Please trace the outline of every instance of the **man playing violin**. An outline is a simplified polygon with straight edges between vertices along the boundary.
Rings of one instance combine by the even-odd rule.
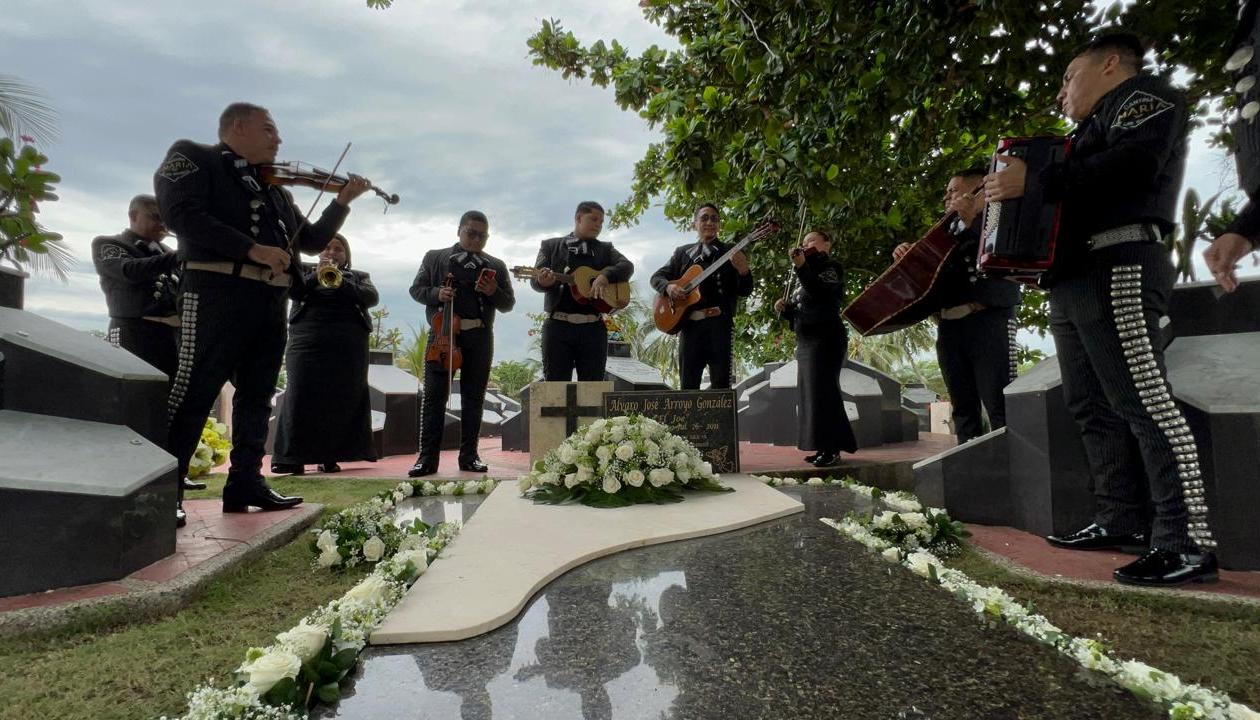
[[[488,467],[480,460],[477,449],[485,394],[493,356],[493,326],[496,312],[507,313],[515,306],[515,296],[504,261],[483,252],[488,238],[488,219],[484,213],[471,209],[460,218],[457,243],[450,247],[427,251],[410,289],[412,298],[425,305],[427,318],[431,326],[437,313],[443,312],[443,329],[450,328],[451,310],[460,322],[455,340],[463,357],[460,367],[461,431],[458,465],[461,471],[486,472]],[[452,372],[440,362],[426,360],[424,368],[419,454],[408,475],[414,477],[431,475],[437,472],[444,427],[445,407],[451,390]],[[430,346],[441,340],[431,330],[428,340]]]
[[[597,239],[604,222],[604,209],[598,202],[584,201],[576,207],[573,232],[566,236],[543,240],[535,264],[541,271],[529,282],[535,290],[544,293],[544,312],[546,316],[542,331],[543,375],[547,381],[570,381],[576,369],[578,381],[599,381],[604,379],[607,356],[607,330],[598,312],[576,300],[565,285],[558,282],[554,272],[568,273],[580,266],[600,271],[591,287],[592,293],[599,299],[612,282],[627,282],[633,274],[634,266],[612,244]]]
[[[286,340],[285,298],[296,268],[298,250],[314,254],[322,250],[344,222],[350,203],[369,188],[369,181],[352,175],[316,223],[307,223],[286,190],[262,182],[257,166],[274,161],[282,139],[267,109],[247,103],[231,103],[219,117],[219,144],[209,146],[182,139],[173,144],[153,179],[162,219],[178,237],[178,257],[184,265],[180,291],[181,336],[179,358],[169,400],[168,450],[177,458],[181,478],[185,474],[210,409],[224,382],[235,383],[231,463],[223,495],[223,512],[246,512],[251,506],[273,511],[301,504],[302,498],[278,495],[265,482],[260,472],[273,396]]]
[[[975,192],[982,187],[986,170],[972,167],[950,177],[943,199],[947,213],[957,213],[962,229],[957,235],[958,246],[942,269],[935,289],[941,305],[936,346],[938,362],[950,397],[955,434],[960,445],[985,433],[981,408],[987,413],[991,431],[1005,426],[1004,388],[1016,376],[1015,309],[1020,301],[1019,286],[1007,280],[980,278],[975,266],[984,199]],[[894,250],[894,259],[899,259],[911,248],[911,243],[903,243]]]
[[[753,279],[744,252],[734,252],[729,263],[709,276],[699,287],[701,300],[692,307],[680,330],[679,355],[681,389],[698,389],[705,367],[709,369],[711,389],[730,389],[732,381],[732,361],[733,321],[739,297],[748,297],[753,291]],[[669,261],[651,277],[653,289],[674,300],[684,300],[687,294],[672,279],[681,278],[689,267],[696,264],[706,268],[727,252],[727,246],[717,239],[720,226],[720,213],[715,205],[707,203],[698,207],[694,213],[693,226],[698,236],[697,242],[680,246],[675,249]]]

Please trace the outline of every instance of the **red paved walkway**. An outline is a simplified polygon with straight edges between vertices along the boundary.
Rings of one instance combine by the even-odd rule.
[[[1050,546],[1042,537],[1009,527],[967,525],[972,535],[969,542],[1003,556],[1024,567],[1046,576],[1113,583],[1112,571],[1136,559],[1134,555],[1104,551],[1089,552],[1066,550]],[[1219,583],[1185,585],[1187,589],[1256,598],[1260,598],[1260,572],[1221,571]]]
[[[226,514],[221,512],[221,502],[217,500],[188,500],[183,504],[188,516],[187,526],[176,530],[176,553],[133,573],[123,580],[10,597],[0,598],[0,612],[32,607],[41,607],[135,591],[172,579],[236,546],[248,543],[266,529],[299,513],[296,509],[287,511]]]
[[[865,465],[902,462],[916,462],[954,446],[954,436],[938,434],[921,434],[919,441],[889,444],[842,455],[843,466],[831,473],[842,472],[844,465]],[[813,470],[813,466],[802,460],[807,453],[796,448],[740,442],[741,472],[756,473]],[[502,479],[513,478],[529,470],[529,453],[501,450],[499,438],[488,438],[481,441],[478,452],[481,458],[489,467],[489,475]],[[340,463],[342,476],[357,477],[391,477],[404,478],[416,459],[413,455],[385,457],[376,462]],[[473,479],[485,476],[458,471],[456,449],[441,452],[438,474],[433,479]],[[307,475],[319,474],[313,464],[307,467]],[[264,463],[264,471],[269,474],[269,457]]]

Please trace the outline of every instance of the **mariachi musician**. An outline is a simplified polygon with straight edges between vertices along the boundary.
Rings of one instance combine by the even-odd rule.
[[[847,349],[847,332],[839,313],[845,302],[844,272],[840,263],[828,256],[834,243],[827,233],[816,230],[806,235],[801,246],[790,250],[793,271],[801,286],[791,299],[778,299],[773,308],[791,325],[797,338],[795,354],[798,366],[798,448],[815,451],[804,459],[820,468],[837,465],[839,452],[857,452],[856,440],[845,410],[840,388],[840,376]]]
[[[550,381],[570,381],[575,370],[579,381],[600,381],[604,379],[607,357],[607,330],[600,315],[589,306],[580,304],[556,277],[555,273],[567,273],[578,267],[589,267],[599,272],[591,286],[592,294],[601,298],[611,283],[629,282],[635,268],[611,243],[598,240],[605,216],[603,206],[593,201],[582,201],[577,207],[574,218],[574,231],[566,236],[543,240],[534,266],[540,270],[530,282],[533,289],[544,293],[544,320],[542,332],[543,379]]]
[[[1139,559],[1115,570],[1114,577],[1121,583],[1165,585],[1215,580],[1218,574],[1195,438],[1175,402],[1166,377],[1158,319],[1166,313],[1175,273],[1162,238],[1175,227],[1176,204],[1187,158],[1188,113],[1186,99],[1164,79],[1141,72],[1145,48],[1135,36],[1117,33],[1101,35],[1083,48],[1067,66],[1058,98],[1065,115],[1076,121],[1071,155],[1032,178],[1022,159],[997,157],[1007,167],[986,177],[986,200],[997,202],[1024,196],[1026,181],[1038,183],[1047,200],[1061,203],[1061,226],[1054,266],[1042,281],[1049,289],[1051,327],[1061,368],[1065,400],[1080,429],[1095,486],[1096,510],[1093,523],[1073,533],[1047,537],[1052,545],[1079,550],[1133,548],[1144,552]],[[1154,513],[1153,525],[1146,522],[1141,479],[1147,482]],[[1128,431],[1136,438],[1140,455],[1129,450]]]
[[[296,268],[296,249],[319,253],[346,219],[350,203],[373,186],[367,180],[354,175],[335,186],[337,194],[317,222],[308,223],[286,190],[266,181],[263,166],[274,163],[281,141],[277,127],[267,109],[247,103],[232,103],[219,116],[218,145],[208,146],[181,139],[173,144],[153,178],[162,221],[178,235],[179,259],[185,263],[180,288],[181,342],[178,364],[169,401],[170,425],[167,450],[176,457],[181,478],[185,475],[210,409],[223,384],[231,378],[237,388],[232,410],[233,428],[231,463],[223,494],[223,512],[247,512],[250,506],[279,511],[301,503],[301,498],[281,496],[267,485],[260,472],[273,396],[285,345],[287,292]]]
[[[461,471],[485,473],[488,468],[477,455],[484,399],[493,357],[493,326],[496,312],[508,312],[514,307],[515,297],[505,263],[483,251],[488,238],[488,219],[483,212],[471,210],[461,216],[457,232],[459,241],[452,246],[427,252],[410,289],[411,297],[426,306],[426,315],[431,326],[425,363],[418,458],[407,475],[414,477],[433,475],[438,469],[446,406],[451,390],[453,368],[449,367],[456,348],[447,346],[445,352],[431,352],[453,340],[460,357],[461,433],[458,466]]]
[[[958,245],[942,269],[935,288],[939,322],[936,347],[938,361],[950,398],[955,432],[959,445],[985,433],[981,411],[982,404],[988,416],[991,431],[1005,426],[1004,388],[1016,376],[1015,312],[1020,300],[1019,286],[1011,281],[978,277],[976,263],[983,203],[979,193],[986,170],[972,167],[949,178],[943,199],[946,211],[958,215],[960,231],[955,234]],[[911,247],[912,243],[903,243],[894,250],[894,259],[900,259]]]
[[[679,355],[681,390],[698,389],[704,369],[708,366],[711,389],[728,389],[732,383],[732,350],[734,317],[739,298],[749,296],[753,289],[753,279],[745,254],[738,251],[731,255],[730,261],[699,284],[700,301],[691,306],[680,330]],[[720,214],[715,204],[705,203],[695,210],[693,224],[698,236],[697,242],[680,246],[675,249],[669,261],[651,277],[651,284],[661,295],[674,300],[683,300],[687,295],[673,279],[681,277],[693,264],[706,268],[725,254],[728,247],[717,239],[720,226]]]
[[[1230,46],[1232,53],[1224,68],[1240,79],[1236,87],[1240,94],[1238,101],[1239,113],[1231,128],[1237,149],[1236,158],[1240,189],[1248,193],[1248,201],[1224,233],[1216,239],[1204,253],[1206,263],[1214,278],[1226,292],[1234,292],[1238,286],[1236,272],[1238,263],[1247,253],[1260,249],[1260,126],[1255,119],[1260,107],[1260,88],[1254,80],[1260,68],[1260,59],[1256,46],[1260,41],[1260,0],[1247,0],[1240,12],[1240,21]]]

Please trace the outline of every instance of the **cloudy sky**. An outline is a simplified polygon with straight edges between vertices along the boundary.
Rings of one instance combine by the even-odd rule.
[[[218,113],[230,101],[245,100],[270,107],[285,140],[279,158],[331,167],[346,142],[354,142],[344,166],[403,198],[387,215],[371,195],[359,199],[343,230],[353,243],[356,267],[371,272],[396,325],[419,327],[423,314],[406,293],[425,250],[453,243],[458,215],[469,208],[483,209],[492,219],[489,251],[511,264],[531,263],[541,239],[569,232],[576,202],[594,198],[609,207],[627,196],[634,165],[654,135],[637,115],[618,110],[610,93],[531,65],[524,42],[545,18],[556,17],[585,41],[616,38],[636,53],[652,44],[674,47],[672,39],[644,20],[635,1],[399,0],[390,11],[370,11],[361,0],[222,0],[212,3],[106,0],[5,0],[6,39],[0,46],[0,68],[42,89],[59,112],[60,141],[47,149],[51,169],[61,175],[60,201],[43,206],[44,224],[65,235],[79,260],[69,283],[34,277],[27,285],[27,308],[80,329],[104,329],[108,319],[88,252],[91,238],[125,228],[127,200],[136,193],[152,191],[152,172],[178,137],[213,142]],[[686,239],[653,208],[637,227],[605,233],[636,265],[642,280],[663,263],[672,247]],[[497,324],[497,357],[516,360],[528,354],[526,313],[541,311],[541,296],[518,282],[518,305]],[[1231,164],[1195,138],[1187,181],[1204,196],[1235,186]],[[303,210],[314,196],[298,190]]]

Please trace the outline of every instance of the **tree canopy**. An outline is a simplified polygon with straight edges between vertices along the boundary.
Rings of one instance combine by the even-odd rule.
[[[781,293],[788,269],[786,249],[798,240],[801,228],[826,227],[837,237],[837,252],[855,292],[889,264],[892,246],[916,238],[940,216],[943,186],[954,171],[987,162],[999,137],[1064,132],[1066,125],[1051,110],[1065,64],[1095,26],[1115,23],[1152,40],[1158,71],[1179,67],[1190,70],[1189,93],[1206,116],[1210,101],[1222,98],[1226,80],[1222,67],[1235,20],[1223,3],[1159,2],[1099,12],[1086,0],[1005,1],[929,0],[922,2],[847,0],[641,0],[646,18],[677,38],[680,48],[669,52],[654,45],[635,56],[616,39],[583,44],[556,19],[546,20],[527,43],[534,63],[612,90],[619,107],[634,111],[662,134],[637,163],[630,195],[611,212],[613,226],[633,224],[653,202],[662,202],[667,217],[685,226],[696,204],[712,200],[724,208],[726,231],[747,229],[769,213],[780,219],[787,231],[756,249],[757,286],[748,312],[738,320],[738,346],[744,359],[755,362],[782,356],[770,304]],[[1032,302],[1026,312],[1036,315],[1042,303]]]

